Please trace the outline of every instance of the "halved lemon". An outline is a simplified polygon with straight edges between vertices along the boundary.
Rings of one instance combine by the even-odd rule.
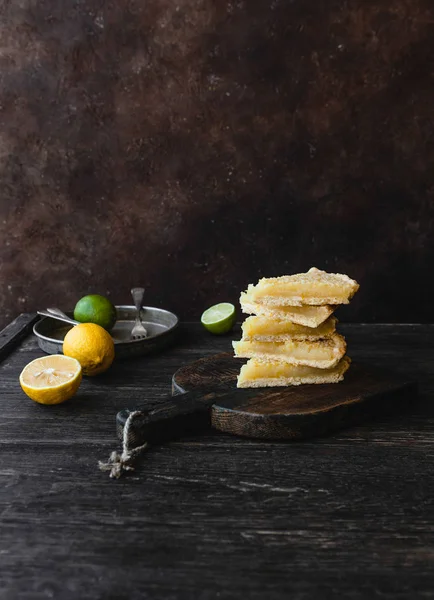
[[[24,392],[33,400],[39,403],[47,405],[62,403],[72,397],[77,391],[80,385],[82,378],[82,369],[80,364],[77,359],[60,355],[50,355],[33,360],[24,368],[20,375],[19,381]]]

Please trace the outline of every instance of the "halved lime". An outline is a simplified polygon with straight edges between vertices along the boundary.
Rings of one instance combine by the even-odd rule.
[[[223,334],[228,332],[233,328],[236,318],[235,306],[227,302],[220,303],[213,306],[204,311],[201,317],[201,323],[208,331],[214,334]]]

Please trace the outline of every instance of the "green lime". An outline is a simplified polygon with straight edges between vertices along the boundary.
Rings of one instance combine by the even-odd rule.
[[[223,334],[229,332],[234,326],[236,318],[235,305],[225,302],[223,303],[217,304],[207,309],[201,316],[201,323],[208,331],[214,334]]]
[[[93,323],[99,325],[108,331],[110,331],[116,322],[117,316],[116,309],[110,300],[103,296],[94,294],[81,298],[77,303],[74,310],[74,318],[82,323]]]

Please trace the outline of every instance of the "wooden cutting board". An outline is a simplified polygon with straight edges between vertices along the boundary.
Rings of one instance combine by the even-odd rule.
[[[264,388],[253,390],[238,390],[238,394],[221,398],[213,404],[211,411],[211,425],[218,430],[242,436],[270,439],[299,439],[323,435],[358,423],[381,414],[400,411],[404,405],[416,399],[417,385],[403,376],[366,365],[353,363],[342,382],[338,384],[308,385],[288,387]],[[234,388],[241,364],[246,361],[235,360],[232,354],[225,353],[206,357],[180,369],[174,375],[172,381],[172,394],[189,392],[197,388],[215,388],[222,385]],[[248,397],[242,397],[245,391],[250,391]]]
[[[234,359],[232,354],[225,353],[206,357],[180,369],[174,374],[172,382],[172,396],[151,411],[141,407],[121,411],[117,416],[118,435],[122,438],[124,425],[131,411],[140,411],[128,425],[128,439],[133,447],[147,441],[157,443],[211,426],[221,431],[251,438],[296,440],[328,434],[385,413],[397,413],[417,398],[417,385],[403,376],[363,364],[353,363],[343,382],[336,384],[310,385],[254,389],[237,389],[236,378],[243,361]]]

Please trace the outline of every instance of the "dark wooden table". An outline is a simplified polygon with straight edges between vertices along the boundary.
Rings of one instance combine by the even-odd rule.
[[[434,401],[434,325],[342,325],[353,358],[393,368],[419,379],[421,395],[409,413],[356,427],[328,438],[301,443],[263,443],[211,432],[150,449],[136,472],[116,481],[97,469],[97,462],[116,448],[115,415],[118,410],[138,404],[157,405],[170,391],[171,374],[180,366],[205,355],[229,349],[232,336],[213,337],[194,325],[183,325],[178,345],[162,355],[117,364],[103,377],[84,380],[79,396],[69,403],[52,407],[40,406],[28,399],[19,388],[18,375],[27,362],[41,354],[31,334],[1,363],[0,562],[0,596],[1,600],[57,598],[66,599],[122,599],[148,598],[153,600],[264,599],[425,599],[434,597]],[[11,348],[9,341],[17,332],[26,333],[26,315],[0,335],[0,346]]]

